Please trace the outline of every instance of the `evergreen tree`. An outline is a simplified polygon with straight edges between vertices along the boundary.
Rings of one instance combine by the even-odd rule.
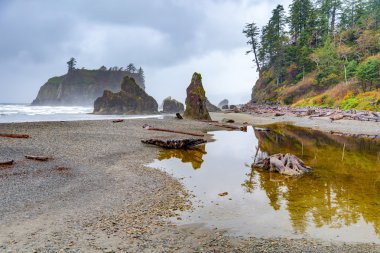
[[[290,32],[292,36],[293,43],[297,42],[302,32],[306,32],[308,35],[311,33],[310,26],[313,22],[312,17],[313,19],[313,8],[312,4],[310,0],[293,0],[292,4],[290,6],[290,13],[289,20],[290,28]]]
[[[127,66],[126,70],[131,73],[135,73],[136,69],[136,68],[133,63],[131,63]]]
[[[142,88],[145,89],[145,78],[144,69],[143,71],[142,67],[139,68],[137,73],[141,83]]]
[[[70,72],[75,69],[76,63],[76,59],[72,57],[71,57],[69,61],[67,62],[68,66],[68,72]]]
[[[283,68],[285,64],[285,44],[287,39],[285,35],[285,30],[286,20],[283,5],[279,5],[272,11],[272,16],[269,21],[268,25],[266,27],[266,41],[270,62],[273,66],[274,76],[275,76],[277,85],[282,81],[283,72]]]
[[[254,60],[256,64],[259,75],[261,75],[261,70],[258,53],[259,45],[258,34],[259,36],[259,29],[253,21],[252,23],[250,23],[246,24],[244,31],[243,29],[243,33],[248,39],[247,44],[251,46],[251,50],[247,51],[246,54],[253,53],[254,55]]]

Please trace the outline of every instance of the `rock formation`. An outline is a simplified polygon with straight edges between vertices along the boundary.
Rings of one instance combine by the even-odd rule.
[[[223,106],[227,105],[228,107],[229,101],[227,99],[223,99],[218,105],[218,107],[222,109],[223,107]]]
[[[192,77],[191,82],[187,89],[186,105],[186,109],[184,115],[184,117],[192,119],[205,120],[212,120],[207,109],[206,103],[207,97],[206,99],[205,91],[202,84],[202,79],[201,74],[195,72]]]
[[[123,80],[124,76],[128,76],[134,78],[137,84],[144,89],[144,83],[138,75],[137,73],[131,73],[127,71],[117,70],[97,70],[76,69],[69,71],[66,75],[51,78],[41,87],[36,98],[32,103],[32,105],[77,105],[92,106],[96,98],[101,96],[104,90],[109,90],[113,92],[116,92],[120,90],[120,84]]]
[[[123,81],[121,85],[121,92],[114,93],[108,90],[105,90],[102,97],[97,98],[94,104],[94,113],[97,114],[151,114],[158,113],[158,105],[155,99],[147,94],[145,91],[138,86],[133,78],[126,76]]]
[[[220,108],[219,108],[211,103],[208,99],[207,97],[206,100],[206,106],[208,111],[211,112],[216,112],[221,111]]]
[[[184,112],[184,105],[178,101],[174,99],[170,98],[172,97],[168,97],[164,99],[163,104],[163,112],[166,113],[180,113]]]

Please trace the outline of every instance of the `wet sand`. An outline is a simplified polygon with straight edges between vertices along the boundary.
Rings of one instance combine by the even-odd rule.
[[[380,252],[380,245],[333,243],[310,239],[295,240],[283,238],[264,239],[256,238],[238,238],[229,236],[225,231],[210,229],[201,224],[178,226],[168,221],[167,217],[177,217],[181,210],[191,209],[189,194],[179,181],[160,171],[145,167],[157,157],[158,148],[142,144],[140,139],[154,137],[186,137],[174,134],[144,130],[141,125],[146,124],[154,126],[196,132],[204,132],[216,129],[206,123],[168,118],[162,119],[129,120],[119,123],[104,121],[50,122],[7,124],[0,124],[0,132],[25,133],[30,135],[30,139],[18,139],[0,138],[0,160],[13,159],[17,162],[13,167],[0,167],[0,252],[306,252]],[[46,155],[54,158],[46,162],[26,160],[23,155]]]

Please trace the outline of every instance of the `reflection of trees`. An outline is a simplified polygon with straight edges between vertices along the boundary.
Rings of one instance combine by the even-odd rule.
[[[161,149],[158,155],[158,160],[162,160],[169,159],[174,157],[179,159],[184,163],[191,163],[194,170],[195,169],[199,169],[204,161],[203,159],[203,155],[208,153],[205,150],[205,144],[194,149],[185,150],[181,149]]]
[[[378,142],[332,136],[328,134],[306,130],[290,126],[274,126],[272,132],[254,132],[258,139],[260,151],[271,154],[280,153],[292,153],[302,158],[304,162],[313,168],[313,172],[298,178],[287,178],[281,175],[253,170],[248,174],[248,179],[243,185],[249,192],[260,186],[265,191],[272,207],[277,211],[281,206],[281,201],[285,201],[294,228],[299,232],[305,232],[308,222],[312,222],[318,227],[326,225],[333,227],[355,224],[362,217],[368,223],[372,223],[376,233],[380,235],[380,163],[378,159],[378,153],[380,149],[380,143]],[[342,148],[345,142],[345,154],[342,162]]]

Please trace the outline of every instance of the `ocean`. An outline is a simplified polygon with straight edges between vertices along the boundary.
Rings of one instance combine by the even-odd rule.
[[[31,106],[28,104],[12,104],[0,103],[0,123],[34,122],[47,121],[68,121],[91,120],[119,119],[130,119],[153,118],[162,118],[162,115],[97,115],[91,114],[93,110],[93,107],[75,106]]]

